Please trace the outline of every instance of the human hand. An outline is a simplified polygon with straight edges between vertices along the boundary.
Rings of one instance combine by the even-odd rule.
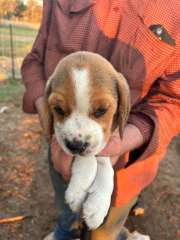
[[[73,159],[73,157],[71,156],[66,154],[60,147],[57,141],[55,136],[53,136],[51,144],[51,153],[53,165],[55,170],[61,174],[63,178],[67,181],[70,179],[71,175],[71,167]]]
[[[113,166],[115,165],[119,158],[122,154],[121,155],[122,149],[122,141],[119,134],[119,131],[116,130],[112,135],[109,140],[107,144],[103,150],[97,155],[100,156],[106,156],[110,157],[112,165]]]
[[[127,124],[127,126],[126,126],[123,134],[123,138],[121,139],[117,130],[114,132],[110,138],[110,139],[106,146],[98,155],[101,156],[110,156],[112,165],[113,166],[116,164],[120,157],[121,156],[127,152],[131,151],[143,145],[144,141],[143,137],[140,131],[136,126],[131,124]]]

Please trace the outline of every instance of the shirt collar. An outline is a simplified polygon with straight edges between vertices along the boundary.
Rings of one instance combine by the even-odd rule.
[[[68,14],[71,13],[77,13],[88,8],[94,4],[95,4],[96,0],[71,0],[73,1],[69,0],[57,0],[64,13]]]

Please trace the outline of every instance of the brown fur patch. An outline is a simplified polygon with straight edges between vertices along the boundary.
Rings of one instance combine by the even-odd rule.
[[[115,113],[117,109],[117,102],[115,98],[109,93],[102,90],[101,92],[100,89],[94,86],[93,91],[93,93],[91,97],[91,110],[90,117],[98,123],[100,124],[103,130],[105,138],[106,143],[107,142],[110,136],[112,127],[113,119]],[[97,118],[94,116],[95,110],[96,112],[99,108],[103,108],[107,109],[107,112],[99,118]]]

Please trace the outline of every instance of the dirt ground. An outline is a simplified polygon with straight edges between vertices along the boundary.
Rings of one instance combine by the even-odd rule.
[[[23,114],[21,110],[21,98],[19,97],[11,103],[0,103],[0,108],[5,105],[9,107],[6,112],[0,114],[0,218],[21,215],[30,217],[17,223],[0,224],[0,240],[41,240],[53,227],[56,221],[57,213],[54,203],[54,195],[50,180],[48,173],[47,154],[47,145],[42,135],[36,116]],[[169,147],[168,152],[164,161],[162,161],[158,176],[151,186],[147,188],[143,194],[146,209],[144,217],[136,217],[130,216],[127,224],[130,229],[139,231],[150,235],[152,240],[176,240],[180,239],[180,137],[176,137]]]

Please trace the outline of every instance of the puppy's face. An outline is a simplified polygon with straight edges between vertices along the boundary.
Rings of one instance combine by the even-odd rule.
[[[57,140],[65,152],[74,155],[94,155],[98,153],[103,149],[109,138],[112,130],[117,126],[118,121],[122,122],[118,124],[123,128],[129,111],[129,92],[124,78],[118,73],[115,70],[108,61],[96,54],[85,52],[79,52],[70,55],[60,61],[53,74],[48,81],[46,91],[45,107],[47,114],[45,119],[47,132],[51,135],[50,130],[54,130]]]

